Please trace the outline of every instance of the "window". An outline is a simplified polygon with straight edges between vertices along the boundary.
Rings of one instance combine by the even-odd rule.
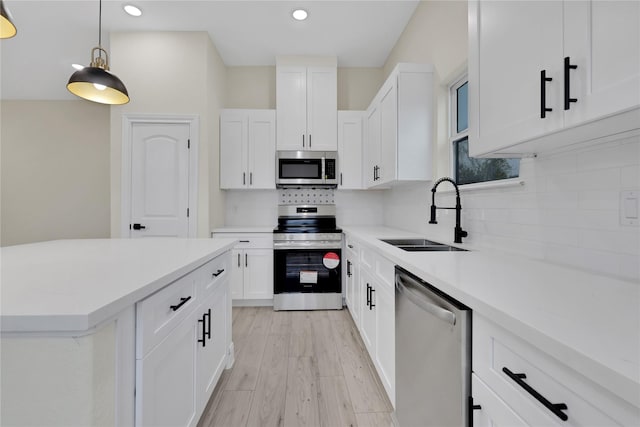
[[[503,158],[493,159],[480,159],[469,157],[468,146],[468,85],[467,76],[465,75],[451,86],[450,92],[451,106],[451,123],[452,163],[453,179],[460,185],[519,177],[519,159],[507,159]]]

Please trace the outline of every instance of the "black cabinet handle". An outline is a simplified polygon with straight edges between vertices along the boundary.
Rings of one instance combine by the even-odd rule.
[[[373,301],[374,301],[374,297],[373,292],[374,294],[375,290],[372,286],[370,292],[370,300],[369,309],[371,310],[376,306]]]
[[[552,81],[552,78],[546,76],[546,70],[541,70],[540,84],[541,88],[540,111],[541,118],[546,118],[546,112],[551,112],[553,108],[546,108],[546,82]]]
[[[133,230],[137,230],[146,229],[146,227],[145,226],[138,223],[134,223],[133,226]]]
[[[245,252],[245,267],[248,267],[248,256]]]
[[[209,308],[207,313],[205,314],[207,317],[207,325],[208,325],[206,334],[208,339],[211,339],[211,309]]]
[[[353,245],[349,244],[347,245],[349,249],[350,248],[353,249],[355,247]]]
[[[342,187],[343,183],[343,175],[341,171],[340,176],[340,184]]]
[[[218,269],[216,273],[212,273],[212,275],[213,277],[217,277],[225,271],[224,269]]]
[[[248,243],[251,241],[249,240],[239,240],[240,243]]]
[[[171,305],[170,308],[171,310],[176,311],[180,309],[185,303],[191,299],[191,296],[186,297],[180,298],[180,303],[176,305]]]
[[[351,263],[348,259],[347,261],[347,276],[350,277],[351,277],[352,273],[351,272]]]
[[[303,133],[302,138],[303,149],[305,146],[305,136]]]
[[[564,60],[564,110],[570,110],[570,103],[574,102],[575,104],[578,100],[575,98],[571,98],[570,93],[570,70],[577,69],[577,65],[570,64],[570,57],[565,57]]]
[[[202,338],[197,340],[197,342],[202,344],[202,348],[206,346],[206,330],[205,319],[207,315],[207,313],[203,314],[202,319],[198,319],[198,323],[202,323]]]
[[[528,393],[542,404],[561,420],[566,421],[568,420],[568,415],[561,411],[569,409],[565,403],[558,403],[556,404],[552,403],[524,381],[522,380],[526,379],[526,374],[522,373],[514,373],[506,367],[503,367],[502,371]]]
[[[250,174],[250,179],[249,182],[251,186],[252,184],[252,172],[250,172],[249,176]]]
[[[369,284],[367,282],[367,299],[367,303],[366,301],[367,306],[370,306],[371,301],[371,297],[370,292],[371,288]]]
[[[243,185],[246,185],[246,172],[243,172]]]
[[[240,259],[241,255],[239,253],[238,256],[238,267],[241,267],[241,263]]]
[[[309,133],[309,147],[313,146],[312,145],[311,133],[310,135]]]

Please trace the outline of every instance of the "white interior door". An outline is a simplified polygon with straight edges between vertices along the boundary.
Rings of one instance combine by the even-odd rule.
[[[189,149],[190,125],[183,123],[133,123],[131,147],[131,198],[130,237],[189,237]]]

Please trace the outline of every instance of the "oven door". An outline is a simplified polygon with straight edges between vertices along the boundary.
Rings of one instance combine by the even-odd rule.
[[[305,248],[303,249],[274,249],[274,294],[293,293],[341,293],[341,249],[313,249]]]

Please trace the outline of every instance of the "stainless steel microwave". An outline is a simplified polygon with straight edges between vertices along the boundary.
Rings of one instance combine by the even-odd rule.
[[[276,157],[276,186],[280,188],[305,186],[326,187],[337,188],[337,152],[292,151],[278,151]]]

